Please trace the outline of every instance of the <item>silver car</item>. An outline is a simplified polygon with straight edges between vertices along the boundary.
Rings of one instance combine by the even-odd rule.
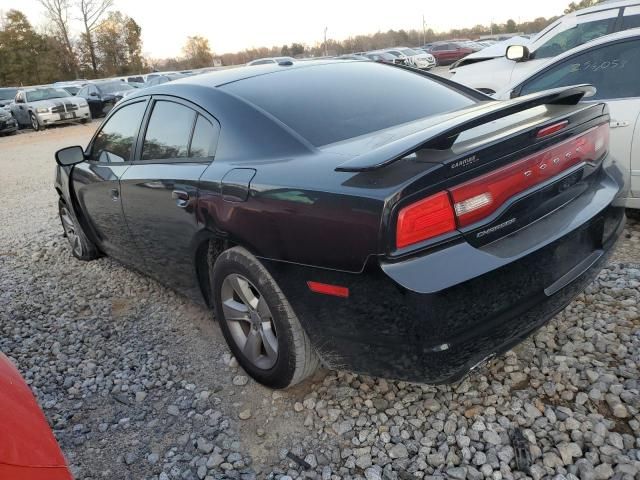
[[[18,90],[14,102],[10,105],[11,113],[20,126],[30,126],[36,130],[55,124],[79,121],[84,123],[92,119],[88,104],[85,99],[72,96],[65,90],[52,87],[35,87]]]

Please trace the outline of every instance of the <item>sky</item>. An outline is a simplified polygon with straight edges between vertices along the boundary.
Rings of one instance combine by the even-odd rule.
[[[562,14],[570,0],[538,0],[534,1],[504,0],[457,0],[441,1],[397,0],[393,1],[333,0],[306,1],[302,0],[268,0],[258,1],[236,0],[181,0],[177,1],[155,0],[115,0],[115,8],[134,18],[142,27],[143,53],[151,58],[180,57],[182,47],[190,35],[201,35],[209,39],[212,50],[218,54],[242,50],[246,48],[288,44],[296,42],[312,45],[322,41],[327,26],[327,37],[340,40],[357,35],[392,29],[422,29],[422,15],[424,14],[426,25],[436,31],[468,27],[478,24],[503,23],[510,18],[519,21]],[[45,21],[42,8],[37,0],[0,0],[0,12],[14,8],[23,11],[36,27]]]

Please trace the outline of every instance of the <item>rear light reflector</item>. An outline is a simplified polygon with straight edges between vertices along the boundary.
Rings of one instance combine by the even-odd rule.
[[[476,222],[496,211],[507,200],[513,196],[554,177],[563,171],[582,162],[597,160],[604,152],[608,143],[609,128],[606,123],[579,135],[477,178],[449,190],[453,200],[459,226],[464,227]]]
[[[397,248],[401,248],[446,233],[454,231],[456,227],[454,212],[447,192],[440,192],[401,209],[398,218],[396,233],[396,244]]]
[[[591,162],[599,160],[609,147],[609,124],[605,123],[576,136],[448,190],[440,192],[401,209],[398,216],[396,231],[396,248],[402,248],[453,231],[458,227],[465,227],[485,218],[496,211],[510,198],[550,179],[570,168],[583,162]],[[541,129],[537,134],[538,138],[550,135],[566,127],[568,122],[564,121]]]
[[[346,287],[312,281],[307,281],[307,285],[312,292],[317,293],[345,298],[349,298],[349,289]]]

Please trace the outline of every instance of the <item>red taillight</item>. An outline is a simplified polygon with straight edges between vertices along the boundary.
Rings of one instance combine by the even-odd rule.
[[[583,134],[558,144],[453,188],[449,190],[454,202],[454,206],[459,226],[467,226],[493,213],[509,198],[557,175],[567,169],[582,162],[596,160],[607,148],[609,128],[606,123]]]
[[[401,248],[453,231],[458,227],[468,226],[492,214],[510,198],[534,186],[550,179],[567,169],[582,162],[598,160],[608,148],[609,140],[609,124],[602,124],[578,136],[574,137],[448,190],[436,194],[401,209],[398,217],[396,233],[396,247]],[[540,130],[536,136],[547,136],[566,127],[566,122],[560,122]]]
[[[456,228],[454,212],[447,192],[440,192],[401,209],[398,218],[396,234],[396,244],[397,248],[401,248],[452,231]]]
[[[349,289],[346,287],[312,281],[307,281],[307,285],[312,292],[317,293],[335,296],[345,298],[349,298]]]

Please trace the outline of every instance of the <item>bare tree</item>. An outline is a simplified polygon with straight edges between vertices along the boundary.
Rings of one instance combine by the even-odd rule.
[[[84,33],[89,53],[92,68],[94,75],[98,72],[96,55],[95,52],[95,47],[92,34],[99,24],[100,19],[113,4],[113,0],[80,0],[78,5],[81,11],[81,19],[84,25]]]
[[[67,63],[76,78],[78,73],[76,58],[73,49],[69,32],[69,11],[70,5],[69,0],[38,0],[45,10],[47,15],[52,22],[56,33],[65,47],[67,55]]]

